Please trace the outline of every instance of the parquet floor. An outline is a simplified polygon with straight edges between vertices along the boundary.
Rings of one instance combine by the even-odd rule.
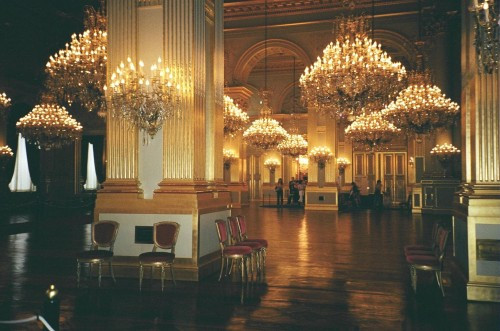
[[[74,253],[88,245],[90,233],[90,215],[68,211],[40,217],[26,210],[0,214],[0,269],[0,319],[20,319],[40,310],[46,288],[53,283],[59,288],[61,301],[61,330],[200,330],[217,329],[242,330],[500,330],[500,304],[471,302],[466,302],[463,282],[448,260],[445,265],[446,298],[442,298],[434,279],[424,275],[419,280],[419,292],[416,296],[410,287],[409,272],[401,251],[405,244],[418,242],[427,237],[433,223],[438,220],[449,222],[447,218],[413,216],[400,211],[384,211],[380,213],[358,211],[349,213],[315,212],[292,209],[261,208],[256,205],[232,212],[245,214],[249,223],[249,231],[253,236],[267,238],[270,244],[267,261],[267,273],[264,282],[244,288],[242,302],[240,285],[229,281],[218,283],[216,275],[199,283],[181,282],[175,287],[168,282],[165,292],[161,293],[158,282],[150,283],[146,280],[144,293],[139,293],[136,279],[118,279],[116,286],[107,277],[103,281],[103,288],[98,290],[95,278],[91,286],[76,289]],[[35,323],[7,329],[12,330],[39,330],[40,326]],[[19,223],[13,229],[7,223]],[[24,220],[30,222],[25,226],[19,226]]]

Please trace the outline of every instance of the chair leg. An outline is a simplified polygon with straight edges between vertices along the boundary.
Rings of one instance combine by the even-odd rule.
[[[226,259],[223,257],[222,256],[221,263],[221,267],[218,281],[220,282],[221,281],[224,269],[224,265],[225,265],[227,259]]]
[[[98,285],[99,289],[101,287],[101,283],[102,269],[102,264],[100,260],[98,263]]]
[[[241,260],[241,280],[243,284],[244,281],[244,274],[246,275],[245,260],[244,256]],[[245,278],[247,279],[248,278],[247,275]]]
[[[164,291],[164,287],[165,271],[165,267],[163,263],[161,266],[161,286],[162,292]]]
[[[113,266],[112,265],[112,261],[109,261],[109,267],[113,282],[116,284],[116,280],[114,274]]]
[[[170,267],[171,275],[174,286],[176,286],[176,282],[174,274],[174,271],[173,264],[170,264]]]
[[[142,290],[142,284],[144,271],[143,269],[143,265],[141,264],[140,263],[139,270],[139,288],[141,292]]]
[[[417,291],[417,272],[414,266],[412,265],[410,265],[410,269],[411,283],[413,289],[416,294]]]
[[[435,273],[437,282],[441,290],[443,297],[445,297],[444,286],[443,288],[442,278],[442,274],[440,270],[436,270]]]
[[[79,260],[77,260],[77,287],[78,289],[80,284],[80,280],[81,266]]]

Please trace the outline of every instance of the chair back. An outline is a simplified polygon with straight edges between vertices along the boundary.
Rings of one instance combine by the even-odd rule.
[[[162,221],[164,222],[158,222],[153,225],[153,231],[154,251],[156,247],[163,249],[170,249],[172,253],[175,253],[175,247],[178,236],[180,229],[180,225],[176,222]]]
[[[240,240],[240,232],[237,217],[235,216],[231,216],[226,219],[228,219],[229,227],[229,232],[231,239],[232,244],[238,243]]]
[[[119,223],[114,221],[104,220],[103,221],[99,221],[92,224],[92,243],[95,248],[101,247],[108,248],[113,252],[114,243],[116,239],[119,227]]]
[[[220,244],[222,249],[224,249],[228,244],[228,233],[226,221],[219,219],[215,221],[215,223]]]
[[[439,255],[438,255],[440,263],[442,264],[445,256],[446,250],[447,241],[450,231],[443,228],[440,228],[441,231],[440,231],[438,235],[439,239],[439,246],[438,244],[439,251]]]
[[[239,229],[241,240],[246,240],[248,236],[247,235],[247,228],[246,223],[245,216],[241,215],[236,216],[236,217]]]

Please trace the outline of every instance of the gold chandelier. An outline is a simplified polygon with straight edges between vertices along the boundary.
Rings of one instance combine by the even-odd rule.
[[[476,52],[478,64],[478,68],[482,73],[490,74],[499,69],[500,59],[500,19],[495,8],[495,0],[482,0],[482,4],[477,0],[473,0],[472,6],[468,10],[474,13],[475,21],[475,39],[474,43],[476,48]]]
[[[451,124],[459,111],[459,105],[445,96],[437,86],[431,84],[431,80],[429,71],[409,73],[409,86],[398,94],[397,99],[389,104],[382,112],[383,116],[388,119],[400,128],[410,133],[422,134],[427,133],[437,128]]]
[[[135,125],[153,138],[161,128],[165,120],[176,113],[179,115],[180,98],[181,96],[180,85],[175,83],[176,77],[174,77],[177,71],[171,68],[163,66],[161,58],[158,58],[157,63],[150,66],[150,74],[146,75],[143,71],[144,63],[140,59],[138,70],[132,62],[130,56],[127,60],[127,66],[122,61],[111,77],[110,90],[110,102],[113,112],[113,116],[124,119]]]
[[[443,169],[444,175],[446,177],[455,158],[459,155],[461,151],[456,147],[451,144],[445,143],[441,145],[437,145],[430,151],[431,155],[436,157],[440,164]]]
[[[292,157],[298,157],[299,155],[303,155],[307,154],[308,143],[301,134],[292,133],[287,136],[282,142],[278,144],[277,149],[284,155],[288,155]]]
[[[325,146],[315,146],[309,153],[309,158],[317,163],[320,168],[324,168],[326,163],[327,162],[328,162],[332,159],[333,155],[333,154],[329,148]]]
[[[309,106],[313,106],[320,112],[344,120],[362,113],[379,109],[400,91],[404,87],[405,69],[400,62],[393,62],[386,52],[382,50],[380,45],[367,36],[368,26],[368,19],[364,16],[349,16],[336,20],[337,41],[331,43],[324,49],[322,58],[318,57],[317,61],[305,70],[300,79],[300,85],[302,89],[302,100]]]
[[[55,104],[41,104],[34,107],[32,111],[18,121],[16,125],[17,129],[27,141],[47,150],[54,148],[58,148],[71,143],[75,140],[81,139],[82,127],[79,122],[72,118],[66,110],[65,107],[61,107]]]
[[[285,129],[281,126],[279,122],[271,118],[271,110],[268,104],[269,91],[264,91],[260,92],[263,99],[262,103],[262,107],[260,112],[261,116],[260,118],[252,122],[251,126],[243,133],[243,138],[246,143],[252,146],[263,150],[267,150],[275,148],[285,139],[289,136]]]
[[[224,134],[228,135],[233,136],[238,132],[243,129],[244,125],[248,123],[249,118],[247,113],[243,111],[235,104],[233,99],[226,95],[224,95]]]
[[[0,115],[4,113],[5,110],[9,107],[10,107],[11,103],[11,99],[7,97],[6,93],[0,93],[0,111],[1,111]]]
[[[371,149],[377,148],[388,142],[393,138],[399,134],[401,130],[382,117],[381,112],[374,112],[369,114],[364,114],[357,116],[355,120],[345,129],[345,136],[353,141],[353,142],[365,145]]]
[[[339,169],[339,170],[343,171],[344,169],[350,165],[350,161],[346,158],[344,157],[338,157],[336,160],[337,165]]]
[[[80,34],[72,34],[71,42],[66,44],[66,48],[50,57],[45,70],[48,75],[45,84],[48,94],[53,95],[58,103],[70,106],[76,104],[88,111],[97,111],[99,116],[105,116],[106,111],[105,92],[106,77],[107,47],[106,19],[102,3],[100,13],[91,7],[86,7],[85,31]]]

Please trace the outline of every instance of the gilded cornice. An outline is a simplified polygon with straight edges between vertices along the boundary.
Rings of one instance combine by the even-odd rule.
[[[341,11],[346,11],[341,1],[335,0],[304,0],[300,1],[290,0],[276,0],[268,3],[268,15],[273,16],[286,16],[292,14],[313,14],[323,12],[326,10]],[[265,15],[264,0],[254,0],[252,1],[245,1],[229,3],[224,3],[224,17],[225,21],[236,20],[244,18],[256,18]],[[387,0],[385,1],[377,1],[375,7],[402,6],[414,5],[418,2],[415,0]],[[356,9],[366,9],[371,8],[372,4],[372,0],[360,0],[356,2]]]

